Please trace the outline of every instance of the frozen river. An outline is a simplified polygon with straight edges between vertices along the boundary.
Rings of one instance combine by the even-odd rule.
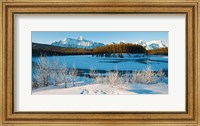
[[[59,65],[62,65],[64,61],[70,69],[73,65],[75,65],[77,69],[89,69],[92,67],[97,70],[107,70],[105,71],[111,70],[115,70],[117,66],[118,71],[119,70],[131,71],[134,70],[143,70],[147,65],[151,65],[153,69],[153,70],[157,71],[161,69],[161,68],[164,70],[168,70],[168,57],[166,56],[147,56],[139,58],[117,58],[101,57],[97,57],[90,55],[70,55],[66,56],[57,56],[58,58]],[[49,56],[48,58],[51,65],[53,62],[54,56]],[[32,62],[38,63],[38,57],[34,57],[32,58]]]

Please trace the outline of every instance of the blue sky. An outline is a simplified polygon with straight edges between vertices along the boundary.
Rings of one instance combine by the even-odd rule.
[[[47,44],[51,44],[52,42],[62,40],[65,38],[78,38],[78,36],[83,36],[84,39],[102,43],[106,44],[112,42],[118,42],[124,40],[127,42],[134,42],[140,40],[148,41],[151,40],[160,40],[168,42],[168,32],[166,31],[161,31],[163,32],[158,31],[138,32],[134,32],[132,31],[128,32],[120,31],[114,32],[116,31],[106,32],[71,32],[53,31],[32,31],[32,42]]]

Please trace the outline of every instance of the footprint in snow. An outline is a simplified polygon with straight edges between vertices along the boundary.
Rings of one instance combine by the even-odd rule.
[[[95,94],[108,94],[102,90],[97,89],[95,92]]]
[[[113,91],[112,94],[117,95],[115,94],[119,94],[119,95],[124,93],[118,92]]]
[[[118,94],[120,93],[114,92],[111,93],[114,94]]]
[[[80,94],[88,94],[90,92],[88,90],[84,89],[83,90]]]

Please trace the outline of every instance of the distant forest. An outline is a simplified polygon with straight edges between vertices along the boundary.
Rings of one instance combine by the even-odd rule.
[[[93,51],[94,55],[98,56],[102,56],[105,55],[106,57],[110,57],[112,53],[113,54],[118,54],[118,56],[122,58],[123,57],[122,54],[125,53],[133,54],[138,53],[146,53],[146,49],[143,46],[134,44],[111,44],[113,45],[108,45],[100,47],[95,48]]]
[[[147,54],[152,55],[168,55],[168,48],[161,48],[159,49],[149,50],[148,49]]]
[[[48,56],[59,55],[84,55],[91,54],[93,53],[91,49],[87,49],[73,48],[61,47],[49,45],[44,44],[32,43],[32,56],[35,57],[39,56],[44,55],[44,54]]]
[[[119,58],[120,57],[124,57],[122,55],[123,53],[134,54],[140,53],[152,55],[168,55],[168,48],[164,48],[151,50],[146,50],[143,46],[134,44],[115,44],[98,47],[94,49],[90,49],[74,48],[61,47],[49,45],[44,44],[32,43],[32,56],[35,57],[43,55],[51,56],[56,55],[94,55],[99,57],[103,56],[110,57],[112,53],[113,54],[117,54]]]

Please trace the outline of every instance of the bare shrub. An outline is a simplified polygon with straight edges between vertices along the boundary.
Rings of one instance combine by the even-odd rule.
[[[89,74],[89,78],[91,78],[93,84],[95,81],[95,79],[97,76],[98,75],[94,67],[92,66],[90,69]]]
[[[123,89],[127,89],[129,82],[128,84],[126,78],[122,75],[120,75],[119,78],[118,83],[118,87]]]
[[[118,70],[116,70],[112,72],[111,71],[108,73],[109,83],[113,85],[117,85],[118,83]]]
[[[130,82],[134,83],[149,84],[153,84],[157,82],[157,80],[156,76],[159,76],[157,75],[156,74],[153,70],[151,66],[150,65],[148,66],[142,71],[133,71],[132,74],[132,81]]]
[[[107,71],[105,77],[103,77],[103,83],[105,84],[109,84],[110,83],[109,80],[109,73],[108,75],[109,71]]]
[[[94,67],[92,66],[90,69],[89,74],[91,78],[95,78],[97,75],[97,73]]]
[[[147,84],[151,84],[156,83],[156,75],[152,69],[152,68],[150,65],[146,67],[144,71],[142,71],[140,77],[141,77],[140,81],[143,83]]]
[[[36,83],[32,81],[32,89],[36,89],[39,88],[39,85]]]
[[[58,63],[59,63],[58,58],[57,56],[53,58],[53,61],[51,65],[50,75],[53,79],[54,81],[54,85],[57,86],[59,82],[59,79],[60,71]]]
[[[141,79],[141,72],[139,71],[133,71],[132,74],[132,81],[130,82],[135,83],[139,83]]]
[[[96,83],[101,84],[104,82],[103,79],[103,77],[99,74],[95,77],[96,79]]]
[[[129,84],[130,83],[130,79],[131,77],[130,72],[126,71],[127,72],[123,75],[124,77],[124,83]]]
[[[162,69],[160,69],[157,74],[158,79],[159,77],[160,82],[163,82],[163,80],[165,76],[165,74]]]
[[[36,83],[40,86],[48,86],[49,82],[48,83],[50,74],[49,71],[49,61],[47,57],[48,56],[40,56],[38,60],[38,63],[36,67],[35,76]]]
[[[118,83],[121,84],[125,83],[125,79],[122,73],[124,72],[120,73],[119,73],[118,77],[119,75]]]
[[[66,60],[65,59],[62,65],[61,69],[59,73],[60,81],[61,79],[62,83],[63,81],[65,86],[63,87],[67,88],[67,84],[69,80],[69,69],[68,69]]]
[[[72,83],[73,87],[75,87],[75,82],[77,81],[78,77],[77,78],[78,73],[78,69],[77,71],[75,64],[73,64],[73,68],[69,70],[69,79]]]

